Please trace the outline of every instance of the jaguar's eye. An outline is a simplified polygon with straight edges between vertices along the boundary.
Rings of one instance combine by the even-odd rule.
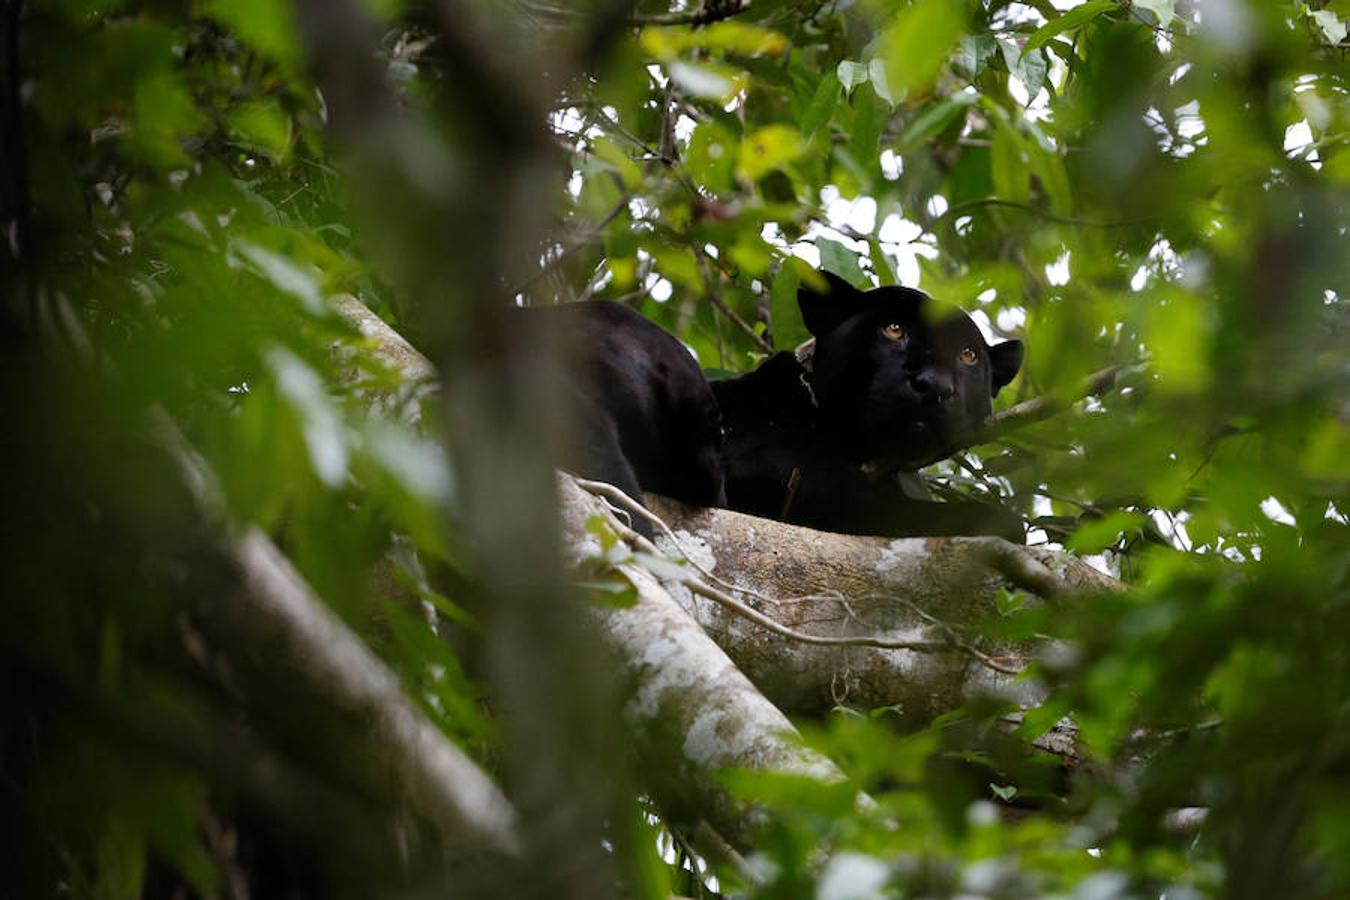
[[[892,341],[899,341],[903,339],[907,336],[905,329],[897,323],[891,323],[886,325],[881,329],[883,336]]]
[[[957,356],[959,360],[963,365],[972,366],[976,364],[978,358],[976,352],[970,347],[964,347]]]

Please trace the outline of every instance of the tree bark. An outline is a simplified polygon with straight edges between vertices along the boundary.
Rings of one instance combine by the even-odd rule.
[[[956,643],[919,649],[812,645],[784,639],[682,584],[670,585],[671,592],[761,690],[783,710],[818,715],[839,703],[864,708],[898,705],[904,717],[921,723],[955,708],[977,692],[993,691],[1032,706],[1042,698],[1042,689],[991,667],[959,645],[967,644],[1009,668],[1021,668],[1036,649],[1012,644],[981,643],[963,632],[996,612],[1000,590],[1016,590],[1028,586],[1005,573],[1009,556],[1042,564],[1064,582],[1066,589],[1090,593],[1119,589],[1119,583],[1070,555],[1041,548],[1019,548],[995,538],[875,538],[817,531],[723,509],[695,509],[661,497],[647,502],[671,527],[678,541],[662,536],[657,544],[675,556],[687,555],[745,593],[746,603],[789,628],[822,637],[885,637],[897,641],[942,645],[950,627],[958,636]]]
[[[738,847],[747,847],[759,814],[733,800],[718,778],[727,769],[767,770],[819,779],[827,784],[843,781],[845,776],[831,761],[806,747],[782,711],[771,703],[651,572],[636,564],[622,563],[616,567],[638,592],[637,603],[623,609],[596,608],[595,616],[606,645],[624,671],[631,688],[624,715],[638,742],[649,784],[674,822],[708,821],[717,832]],[[560,478],[563,535],[574,565],[601,554],[600,541],[585,528],[588,519],[607,508],[566,475]]]
[[[216,604],[207,616],[214,627],[228,629],[235,637],[220,647],[246,647],[252,656],[267,656],[291,675],[307,682],[339,709],[356,716],[368,726],[349,735],[351,750],[374,769],[383,784],[382,792],[397,798],[436,825],[448,846],[509,855],[519,854],[515,815],[506,798],[482,770],[449,741],[405,695],[396,675],[314,594],[296,570],[264,534],[252,530],[237,541],[233,551],[241,583],[233,604]]]

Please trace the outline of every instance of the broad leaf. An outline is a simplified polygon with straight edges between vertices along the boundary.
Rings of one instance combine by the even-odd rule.
[[[1102,14],[1119,8],[1113,0],[1088,0],[1090,1],[1071,9],[1047,23],[1031,35],[1023,47],[1023,54],[1037,50],[1058,35],[1078,27]]]

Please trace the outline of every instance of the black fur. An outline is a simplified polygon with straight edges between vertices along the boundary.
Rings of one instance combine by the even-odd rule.
[[[627,306],[606,302],[588,302],[529,310],[530,327],[559,329],[567,352],[568,388],[575,412],[574,443],[563,452],[563,467],[577,475],[614,484],[640,504],[644,490],[700,506],[726,506],[721,459],[720,413],[710,387],[692,354],[670,334]],[[638,517],[633,523],[645,536],[652,537],[651,525]]]
[[[968,445],[990,413],[992,397],[1017,373],[1023,352],[1019,341],[988,347],[975,324],[960,311],[941,307],[918,291],[895,287],[863,292],[824,272],[828,288],[823,294],[804,289],[798,295],[804,320],[816,343],[808,364],[792,353],[778,353],[748,375],[709,384],[688,350],[672,336],[628,307],[602,301],[531,310],[532,326],[563,330],[571,351],[567,382],[577,410],[577,440],[562,464],[576,474],[614,484],[640,503],[645,490],[701,506],[721,506],[831,531],[892,536],[994,534],[1022,541],[1022,520],[994,505],[931,502],[914,470]],[[888,324],[904,333],[898,341],[885,336]],[[650,537],[651,526],[640,518],[634,525]]]
[[[713,383],[725,429],[724,463],[728,504],[733,509],[831,531],[895,536],[920,535],[995,534],[1021,542],[1024,538],[1022,520],[999,507],[970,502],[931,502],[914,471],[969,444],[991,412],[991,398],[1015,375],[1021,363],[1022,343],[1010,341],[989,347],[972,321],[958,310],[941,307],[921,292],[896,286],[862,292],[829,273],[823,273],[828,286],[824,294],[803,288],[798,301],[815,345],[806,364],[793,353],[778,353],[746,376]]]

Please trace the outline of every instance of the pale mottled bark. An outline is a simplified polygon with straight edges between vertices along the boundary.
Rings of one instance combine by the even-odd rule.
[[[744,844],[755,819],[754,811],[736,806],[718,779],[719,772],[733,768],[777,771],[837,782],[845,777],[831,761],[805,747],[785,715],[767,699],[651,573],[637,565],[621,564],[618,568],[637,590],[639,600],[628,608],[596,610],[595,615],[607,645],[625,671],[632,689],[624,713],[637,738],[644,761],[643,769],[666,806],[678,816],[706,818],[718,832],[735,843]],[[603,502],[581,490],[570,477],[560,477],[564,536],[575,563],[600,554],[600,541],[586,530],[587,519],[606,510]]]
[[[438,375],[434,366],[404,338],[353,295],[341,294],[330,298],[333,308],[362,334],[365,340],[359,348],[341,344],[336,347],[337,352],[347,365],[349,382],[364,396],[373,409],[399,417],[413,425],[420,421],[422,401],[436,394]],[[366,369],[371,364],[398,377],[392,386],[373,377]]]
[[[679,538],[680,550],[730,584],[749,590],[741,599],[790,628],[811,634],[844,637],[864,635],[916,642],[941,640],[945,632],[921,613],[959,630],[995,613],[998,590],[1021,587],[999,571],[1004,556],[1023,556],[1033,564],[1042,563],[1070,589],[1092,592],[1118,589],[1118,583],[1069,555],[1044,549],[1015,547],[993,538],[874,538],[826,533],[730,511],[693,508],[652,496],[648,500]],[[819,713],[838,703],[867,708],[899,704],[907,717],[922,721],[952,710],[976,691],[998,690],[1027,705],[1040,699],[1038,686],[993,670],[957,647],[923,650],[814,646],[784,639],[678,584],[670,590],[769,698],[791,713]],[[971,638],[971,644],[1012,667],[1037,648],[982,643]],[[668,537],[657,542],[673,552]],[[780,601],[768,603],[753,594],[760,594]]]
[[[264,649],[280,671],[310,684],[337,708],[355,714],[370,726],[348,734],[352,752],[371,762],[384,779],[384,791],[435,824],[448,845],[514,855],[519,850],[514,813],[505,797],[487,775],[457,747],[406,697],[396,675],[316,596],[296,570],[265,535],[255,530],[244,535],[233,547],[242,587],[232,608],[215,607],[211,619],[217,627],[229,627],[253,653]]]
[[[346,773],[360,783],[347,786],[408,810],[435,826],[442,847],[468,859],[489,854],[515,856],[521,851],[515,810],[491,778],[432,722],[404,692],[396,673],[322,600],[269,537],[254,527],[239,535],[223,532],[217,549],[224,600],[213,591],[201,592],[193,606],[196,620],[213,639],[213,648],[228,671],[253,673],[239,682],[256,686],[246,700],[260,701],[256,688],[265,685],[286,702],[318,702],[350,723],[338,731],[344,751],[360,762]],[[165,413],[155,422],[159,439],[178,466],[204,521],[221,522],[224,505],[215,475]]]

